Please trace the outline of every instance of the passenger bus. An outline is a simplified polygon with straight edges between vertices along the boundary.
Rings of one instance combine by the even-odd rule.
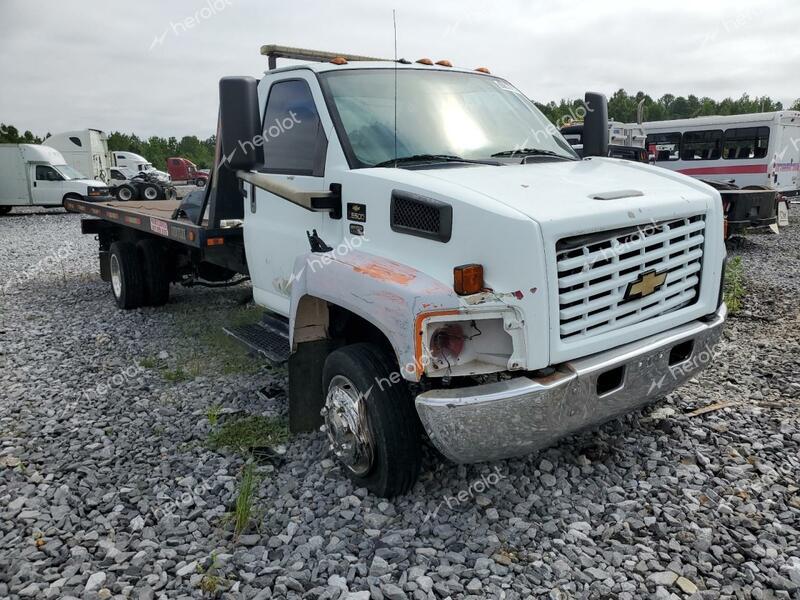
[[[800,196],[800,111],[779,111],[775,112],[725,116],[711,116],[667,121],[645,122],[646,144],[657,165],[702,179],[732,183],[741,188],[753,186],[766,186],[789,198]]]

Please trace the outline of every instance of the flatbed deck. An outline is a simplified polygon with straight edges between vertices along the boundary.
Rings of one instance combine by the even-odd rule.
[[[126,227],[149,233],[185,245],[197,248],[209,246],[223,245],[227,242],[243,238],[241,226],[208,229],[206,220],[199,225],[184,217],[174,217],[180,205],[179,200],[129,201],[108,201],[92,202],[84,200],[65,200],[65,207],[69,210],[93,216],[121,227]]]

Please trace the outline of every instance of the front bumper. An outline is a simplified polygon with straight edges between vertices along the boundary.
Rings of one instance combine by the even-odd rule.
[[[448,458],[459,463],[479,462],[522,455],[547,446],[562,437],[637,409],[675,389],[707,366],[713,357],[727,313],[723,303],[711,318],[692,322],[671,330],[607,351],[559,365],[555,373],[541,378],[521,377],[467,388],[430,390],[417,396],[416,407],[422,423],[434,445]]]

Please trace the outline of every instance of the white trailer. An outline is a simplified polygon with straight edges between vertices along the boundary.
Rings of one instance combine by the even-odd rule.
[[[14,206],[63,206],[66,200],[73,199],[106,200],[110,198],[108,187],[102,182],[88,178],[67,164],[65,158],[55,149],[41,145],[27,144],[0,144],[0,215],[9,213]]]
[[[110,165],[107,136],[104,132],[96,129],[76,130],[50,136],[42,144],[55,149],[62,154],[68,164],[78,171],[92,178],[108,182]]]

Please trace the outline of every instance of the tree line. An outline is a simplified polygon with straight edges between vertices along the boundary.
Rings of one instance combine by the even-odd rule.
[[[729,115],[784,110],[783,104],[766,96],[750,97],[747,93],[736,99],[728,98],[718,101],[708,97],[663,95],[657,100],[641,91],[632,96],[623,89],[619,89],[609,98],[608,105],[609,118],[627,123],[636,121],[638,104],[643,100],[643,117],[645,121],[652,121],[687,118],[712,115]],[[175,137],[166,138],[155,136],[143,139],[136,135],[114,131],[108,137],[108,147],[110,151],[128,151],[145,156],[157,169],[166,170],[167,157],[181,156],[190,160],[200,168],[211,168],[214,160],[216,136],[203,139],[193,136],[184,136],[179,140]],[[583,113],[577,109],[582,106],[582,99],[562,99],[558,102],[552,101],[545,103],[533,102],[557,127],[563,125]],[[0,123],[0,143],[41,143],[49,134],[41,138],[27,130],[21,133],[16,127]],[[791,105],[790,110],[800,110],[800,98]]]
[[[655,121],[690,118],[714,115],[731,115],[784,110],[782,103],[767,96],[750,97],[747,93],[737,99],[727,98],[717,101],[709,97],[698,97],[692,94],[686,97],[667,94],[655,99],[641,91],[633,95],[628,93],[622,88],[608,98],[608,114],[610,119],[625,122],[635,122],[637,118],[637,107],[643,99],[643,121]],[[559,126],[563,125],[583,113],[577,109],[582,106],[582,99],[563,99],[557,103],[553,101],[546,103],[533,102],[553,123]],[[788,109],[800,111],[800,98]]]

